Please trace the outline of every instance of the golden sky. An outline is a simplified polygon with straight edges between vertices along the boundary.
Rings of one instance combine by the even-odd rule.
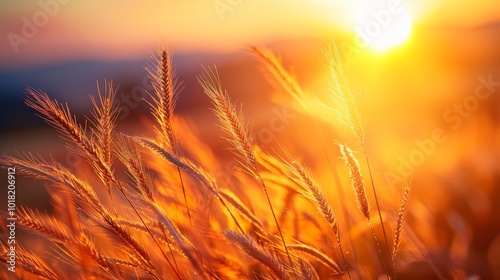
[[[8,64],[20,64],[77,58],[112,59],[141,58],[161,42],[166,42],[177,52],[235,51],[247,44],[264,44],[269,41],[291,38],[333,38],[339,32],[354,32],[356,10],[365,5],[366,0],[349,1],[345,0],[252,1],[240,0],[128,1],[115,0],[94,2],[71,0],[43,0],[18,3],[4,0],[0,6],[0,33],[2,34],[0,60]],[[440,1],[418,0],[407,1],[399,0],[407,6],[415,28],[419,26],[444,26],[469,27],[500,21],[500,2],[496,0],[464,1],[438,0]],[[29,24],[34,24],[35,30],[29,28]],[[44,9],[40,3],[45,3],[48,8]]]

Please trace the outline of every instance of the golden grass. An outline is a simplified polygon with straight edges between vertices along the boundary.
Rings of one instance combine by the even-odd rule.
[[[184,156],[182,138],[174,125],[177,88],[171,58],[167,50],[163,48],[155,59],[156,71],[150,71],[154,90],[151,94],[151,111],[155,121],[155,139],[137,135],[123,135],[115,130],[117,107],[113,106],[116,90],[111,83],[106,83],[104,92],[91,99],[94,106],[89,132],[77,122],[67,106],[50,99],[46,93],[29,88],[25,104],[34,109],[62,135],[72,149],[85,158],[88,171],[72,170],[53,160],[26,153],[19,156],[2,156],[1,163],[5,166],[14,166],[25,176],[49,182],[48,189],[56,210],[52,216],[24,207],[19,213],[19,225],[49,240],[51,253],[18,250],[18,276],[29,280],[35,277],[51,279],[355,279],[384,277],[397,279],[396,256],[400,256],[405,225],[404,221],[408,210],[411,186],[410,179],[405,183],[401,204],[393,203],[387,211],[396,209],[392,249],[383,249],[378,240],[360,165],[347,144],[338,144],[349,171],[342,176],[351,180],[355,202],[348,196],[336,198],[331,196],[331,190],[345,187],[329,181],[326,188],[322,187],[312,171],[285,149],[282,154],[266,152],[256,145],[248,123],[222,86],[216,69],[208,68],[197,79],[214,106],[214,110],[242,172],[235,171],[235,180],[228,182],[218,182],[210,166],[194,157]],[[349,127],[368,160],[363,127],[354,103],[355,97],[347,90],[340,63],[340,55],[335,47],[328,47],[327,69],[334,107],[327,102],[320,106],[325,110],[333,110],[338,117],[337,121]],[[270,51],[253,47],[254,52],[262,59],[274,83],[303,105],[307,114],[315,115],[307,96],[293,77]],[[386,234],[372,176],[369,170],[386,248],[390,247]],[[371,229],[372,235],[354,234],[355,228]],[[365,220],[364,225],[353,209],[356,203]],[[322,114],[317,121],[326,121]],[[314,98],[316,104],[324,102]]]

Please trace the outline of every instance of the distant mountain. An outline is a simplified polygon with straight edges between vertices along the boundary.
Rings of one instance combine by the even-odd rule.
[[[36,112],[25,105],[23,99],[27,86],[42,90],[48,93],[50,97],[64,103],[68,103],[73,113],[79,115],[88,114],[91,104],[89,95],[97,95],[96,80],[103,88],[104,80],[113,80],[115,86],[118,86],[118,99],[124,100],[122,96],[130,96],[137,87],[141,90],[140,95],[147,97],[145,90],[151,89],[145,68],[150,62],[145,59],[137,61],[73,61],[29,69],[13,70],[0,70],[0,118],[3,120],[0,125],[0,134],[29,129],[44,123],[36,116]],[[233,66],[235,62],[241,61],[243,56],[248,61],[252,57],[247,53],[234,55],[219,55],[201,54],[173,56],[178,79],[182,84],[182,95],[179,99],[178,111],[195,108],[200,99],[195,97],[203,94],[196,80],[196,76],[203,71],[201,66],[217,64],[220,72],[230,71],[234,75]],[[147,108],[146,102],[139,102],[141,106],[134,108],[134,115]]]

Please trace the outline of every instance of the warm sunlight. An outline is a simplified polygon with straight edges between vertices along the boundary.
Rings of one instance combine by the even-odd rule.
[[[0,1],[0,161],[0,280],[44,279],[163,280],[336,280],[500,279],[500,0],[459,1],[455,0],[234,0],[130,1],[38,0],[34,1]]]
[[[408,10],[404,3],[399,0],[378,0],[376,1],[360,1],[356,9],[356,27],[360,42],[364,45],[379,51],[384,51],[400,45],[409,39],[412,25],[411,18]]]

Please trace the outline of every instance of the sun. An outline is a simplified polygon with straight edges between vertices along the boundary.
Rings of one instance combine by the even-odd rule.
[[[412,21],[408,10],[401,0],[372,0],[370,1],[359,1],[356,10],[356,28],[360,43],[377,51],[386,51],[402,44],[410,38],[412,26]]]

